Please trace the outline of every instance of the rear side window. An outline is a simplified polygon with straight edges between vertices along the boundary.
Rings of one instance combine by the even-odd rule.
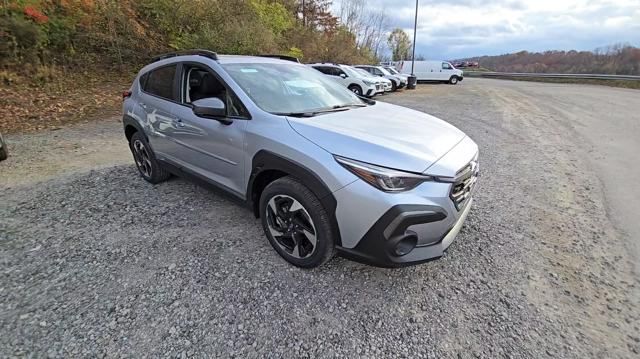
[[[175,92],[174,80],[176,73],[176,65],[162,67],[151,71],[141,77],[141,86],[144,91],[153,95],[174,101],[178,101],[178,97],[176,91]]]
[[[329,75],[333,75],[333,74],[330,67],[314,66],[314,70],[315,69],[323,73],[324,74]]]
[[[332,75],[337,76],[343,76],[343,74],[346,78],[346,74],[342,69],[338,68],[334,68],[333,71],[334,69],[334,74]]]

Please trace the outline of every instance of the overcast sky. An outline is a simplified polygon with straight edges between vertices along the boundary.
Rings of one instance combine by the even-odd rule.
[[[640,0],[456,0],[446,1],[420,0],[416,53],[432,59],[451,59],[481,55],[492,55],[515,52],[522,50],[541,51],[554,49],[563,50],[593,50],[598,47],[624,42],[640,47]],[[415,0],[366,0],[371,8],[385,8],[388,15],[390,28],[401,27],[412,36],[414,19]],[[334,0],[334,9],[338,9],[340,0]]]

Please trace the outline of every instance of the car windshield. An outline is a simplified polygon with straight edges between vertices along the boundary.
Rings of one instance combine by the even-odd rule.
[[[352,76],[358,78],[365,78],[370,76],[367,72],[366,75],[365,75],[358,71],[359,69],[349,66],[347,66],[345,65],[340,67],[346,72],[348,76]]]
[[[383,74],[387,76],[391,75],[391,73],[389,71],[382,67],[377,67],[377,69],[379,69]]]
[[[371,74],[365,70],[360,68],[353,68],[361,75],[367,77],[371,77]]]
[[[395,69],[391,67],[387,67],[389,68],[385,68],[386,70],[395,75],[399,74],[399,72]]]
[[[342,108],[346,109],[351,106],[365,106],[364,102],[354,94],[334,79],[304,65],[277,63],[231,63],[222,65],[227,72],[258,107],[265,111],[276,114],[292,114],[322,112],[333,109]]]

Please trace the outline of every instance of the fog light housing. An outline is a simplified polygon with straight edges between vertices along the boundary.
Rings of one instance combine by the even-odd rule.
[[[412,231],[406,231],[405,234],[401,235],[397,237],[392,240],[393,245],[392,248],[392,254],[395,256],[400,257],[405,255],[411,252],[416,246],[418,241],[418,237],[416,233]]]

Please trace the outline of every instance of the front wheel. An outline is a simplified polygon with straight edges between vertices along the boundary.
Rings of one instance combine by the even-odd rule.
[[[335,241],[329,216],[320,201],[307,187],[297,180],[291,177],[283,177],[269,184],[261,194],[260,203],[260,215],[264,231],[270,243],[279,255],[293,265],[304,268],[318,267],[331,259],[335,252]]]
[[[351,85],[347,88],[354,93],[359,96],[362,96],[363,92],[361,87],[357,85]]]
[[[449,81],[450,84],[455,85],[458,83],[458,77],[456,76],[452,76]]]

